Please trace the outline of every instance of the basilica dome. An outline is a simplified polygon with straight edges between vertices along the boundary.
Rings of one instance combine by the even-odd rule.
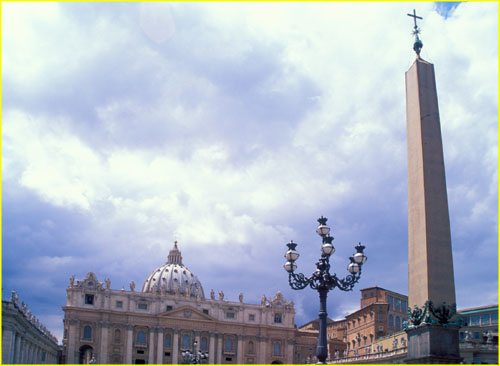
[[[196,275],[195,275],[186,267],[182,263],[182,257],[177,245],[177,241],[174,242],[174,247],[170,252],[166,263],[152,272],[145,281],[142,287],[142,292],[179,293],[185,296],[196,297],[203,299],[205,298],[202,286]]]

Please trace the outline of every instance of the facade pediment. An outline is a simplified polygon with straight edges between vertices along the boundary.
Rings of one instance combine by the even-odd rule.
[[[158,315],[159,317],[168,318],[177,318],[195,320],[201,320],[216,321],[216,319],[190,306],[186,305],[179,308],[164,312]]]

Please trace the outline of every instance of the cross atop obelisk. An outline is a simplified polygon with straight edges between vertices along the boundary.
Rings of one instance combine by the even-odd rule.
[[[417,19],[418,19],[422,20],[423,18],[419,16],[416,15],[416,10],[414,9],[412,14],[406,14],[409,16],[414,18],[414,29],[412,33],[415,37],[415,40],[413,48],[417,55],[417,58],[420,58],[420,52],[423,45],[422,41],[419,39],[420,29],[417,25]]]

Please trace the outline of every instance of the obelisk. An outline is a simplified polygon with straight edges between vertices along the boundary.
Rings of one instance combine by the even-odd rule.
[[[416,22],[417,17],[414,10],[413,16],[415,23],[414,30],[415,40],[414,49],[418,57],[406,73],[407,148],[408,156],[408,285],[409,296],[408,303],[412,311],[407,328],[408,338],[408,363],[459,363],[458,334],[458,327],[451,322],[456,309],[452,250],[443,151],[434,66],[420,57],[420,51],[423,45],[418,36],[419,32]]]

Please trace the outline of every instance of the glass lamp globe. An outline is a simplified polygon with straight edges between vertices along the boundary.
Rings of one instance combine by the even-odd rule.
[[[284,266],[285,270],[290,273],[296,270],[297,266],[295,263],[288,261]]]
[[[352,262],[354,263],[350,263],[348,267],[348,271],[353,274],[358,273],[360,269],[360,268],[359,264]]]
[[[320,224],[317,229],[316,231],[320,236],[324,236],[330,233],[330,229],[327,225],[323,224]]]
[[[329,243],[326,243],[322,245],[322,253],[325,255],[330,255],[334,253],[335,251],[335,249],[333,245]]]
[[[285,255],[285,257],[287,260],[288,261],[296,261],[299,257],[300,256],[298,252],[294,250],[288,250]]]
[[[364,264],[366,262],[367,258],[363,253],[358,252],[353,255],[353,260],[354,258],[355,263],[360,264]]]

